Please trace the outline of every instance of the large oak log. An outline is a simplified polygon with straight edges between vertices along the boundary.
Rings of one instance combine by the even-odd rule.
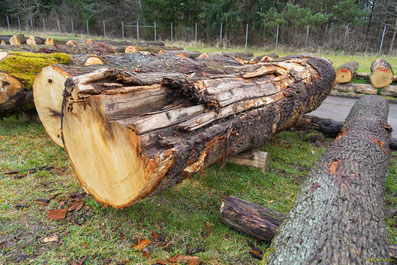
[[[336,69],[336,83],[347,83],[351,81],[355,73],[359,67],[359,65],[358,63],[354,61],[350,61],[340,66]]]
[[[61,116],[64,85],[67,78],[80,75],[104,67],[99,65],[87,68],[77,67],[73,65],[69,66],[65,65],[53,65],[44,68],[36,78],[33,86],[35,106],[41,121],[48,134],[57,145],[63,146],[61,138]],[[190,73],[200,73],[204,71],[215,74],[222,74],[227,73],[217,64],[211,66],[211,61],[201,62],[179,57],[172,54],[153,54],[134,53],[130,54],[122,54],[94,57],[85,55],[72,57],[75,65],[88,65],[87,63],[90,58],[98,58],[106,65],[126,67],[131,71],[144,72],[170,72],[187,74]]]
[[[50,54],[20,53],[22,52],[0,52],[0,117],[31,108],[33,108],[33,100],[32,93],[27,91],[31,90],[32,85],[37,73],[39,73],[43,67],[56,63],[68,63],[70,59],[68,55],[56,53]]]
[[[262,145],[271,139],[274,134],[295,124],[301,115],[318,107],[334,86],[335,72],[329,62],[321,58],[311,57],[290,57],[276,62],[259,65],[257,70],[242,74],[213,75],[203,72],[199,74],[166,76],[162,73],[140,73],[109,68],[101,69],[88,74],[68,79],[65,84],[66,88],[62,119],[62,136],[64,145],[77,178],[85,190],[92,194],[97,201],[118,208],[126,207],[151,194],[177,184],[185,178],[220,160],[226,161],[228,155],[242,152]]]
[[[384,205],[384,185],[388,168],[390,128],[387,124],[388,104],[386,100],[377,96],[365,96],[355,103],[346,121],[341,133],[309,172],[307,179],[297,195],[291,209],[286,217],[266,254],[267,264],[316,264],[320,263],[337,264],[362,264],[369,258],[388,259],[388,255]]]
[[[391,66],[386,60],[382,59],[378,59],[374,61],[373,61],[371,65],[371,70],[370,81],[372,85],[376,88],[381,88],[385,87],[389,85],[393,82],[393,75],[394,77],[393,71]]]

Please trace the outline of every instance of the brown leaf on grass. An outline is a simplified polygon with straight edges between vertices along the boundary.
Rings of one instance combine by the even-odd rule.
[[[56,236],[45,237],[43,240],[44,244],[45,243],[51,242],[58,241],[58,236],[54,235]]]
[[[146,247],[150,244],[151,244],[152,241],[148,239],[144,239],[142,240],[137,244],[131,247],[134,249],[135,249],[140,252]]]
[[[67,209],[58,209],[54,210],[50,210],[47,216],[47,219],[56,221],[65,219],[66,217]]]
[[[199,259],[201,258],[197,256],[181,255],[177,254],[176,255],[170,258],[166,259],[167,262],[174,263],[184,263],[188,265],[198,265],[202,263],[203,262]]]
[[[68,212],[72,211],[76,211],[76,212],[80,210],[84,203],[82,200],[78,200],[76,201],[75,201],[68,205],[67,210]]]
[[[251,249],[250,251],[249,249],[249,253],[253,258],[257,259],[262,260],[263,257],[261,252],[257,249]]]

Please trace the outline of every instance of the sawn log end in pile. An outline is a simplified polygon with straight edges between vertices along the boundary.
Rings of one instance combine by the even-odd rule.
[[[335,71],[327,60],[317,57],[287,57],[279,61],[258,65],[254,71],[219,75],[209,74],[203,69],[191,74],[147,72],[137,72],[112,68],[103,68],[87,74],[67,79],[62,115],[62,136],[64,145],[75,173],[83,188],[93,195],[98,201],[114,207],[123,208],[153,193],[179,183],[188,176],[200,171],[205,167],[217,161],[226,161],[228,155],[261,146],[271,139],[274,134],[283,129],[293,126],[304,113],[317,107],[333,88],[335,77]]]

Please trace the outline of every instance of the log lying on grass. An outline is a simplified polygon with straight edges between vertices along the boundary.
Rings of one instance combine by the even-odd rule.
[[[381,88],[385,87],[389,85],[393,82],[393,75],[394,77],[393,71],[391,66],[386,60],[382,59],[376,59],[371,65],[371,70],[370,81],[374,88]]]
[[[55,53],[51,54],[42,54],[13,52],[0,52],[0,117],[6,116],[13,113],[31,108],[33,108],[33,97],[31,91],[32,85],[37,73],[41,71],[42,67],[55,63],[68,63],[70,59],[68,55]]]
[[[264,64],[254,72],[242,74],[215,75],[206,73],[187,75],[177,74],[173,77],[164,78],[162,82],[157,81],[160,76],[168,76],[162,73],[139,73],[108,68],[98,70],[88,74],[68,79],[65,84],[66,88],[62,119],[62,136],[64,145],[77,178],[84,189],[95,197],[99,202],[119,208],[125,207],[153,193],[177,184],[185,178],[200,171],[205,167],[217,161],[226,161],[228,155],[245,151],[262,145],[271,139],[272,135],[295,124],[302,114],[319,106],[333,87],[335,76],[334,70],[327,60],[314,57],[291,57],[278,62]]]
[[[93,44],[82,45],[74,46],[63,45],[53,46],[42,46],[22,45],[18,46],[4,45],[0,46],[0,51],[16,51],[20,52],[41,53],[49,54],[52,53],[63,53],[71,55],[90,54],[102,55],[115,54],[116,52],[115,47],[112,46],[105,43],[95,43]]]
[[[80,67],[63,65],[53,65],[44,68],[36,78],[33,86],[35,106],[45,130],[56,144],[63,146],[61,138],[61,116],[64,85],[67,78],[76,76],[105,67],[100,65],[92,66],[84,68]],[[201,62],[183,58],[170,54],[151,54],[134,53],[130,54],[123,54],[95,57],[83,55],[73,58],[74,64],[81,65],[86,65],[90,58],[99,58],[104,64],[108,65],[126,67],[131,71],[144,72],[170,72],[187,74],[192,72],[199,73],[204,70],[209,73],[224,74],[221,67],[218,71],[218,65],[211,68],[209,61],[207,66]]]
[[[277,232],[280,225],[285,218],[285,215],[281,213],[257,204],[252,203],[233,196],[229,196],[223,201],[220,210],[220,217],[223,223],[241,232],[252,236],[258,240],[269,242],[273,239]],[[390,258],[397,259],[397,246],[394,244],[389,244],[388,249]]]
[[[318,264],[326,261],[331,264],[362,264],[365,259],[371,258],[388,259],[388,255],[384,205],[384,186],[388,167],[390,130],[387,124],[388,110],[388,104],[386,100],[377,96],[365,96],[355,103],[346,121],[341,133],[309,172],[307,180],[302,186],[294,201],[292,207],[267,252],[267,264]]]
[[[336,69],[336,83],[346,83],[350,82],[353,78],[354,74],[357,70],[359,68],[359,64],[358,63],[354,61],[350,61],[340,66]]]

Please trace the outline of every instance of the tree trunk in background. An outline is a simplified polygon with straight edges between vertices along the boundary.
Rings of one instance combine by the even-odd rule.
[[[384,186],[388,167],[390,132],[390,128],[387,124],[388,110],[388,104],[386,100],[377,96],[365,96],[355,103],[342,129],[341,133],[309,172],[307,180],[302,186],[286,218],[273,241],[265,256],[267,264],[315,264],[326,262],[333,264],[363,264],[369,258],[388,259],[387,238],[384,205]]]
[[[128,206],[149,195],[174,185],[217,161],[227,161],[227,156],[261,146],[270,140],[274,134],[284,129],[292,127],[304,113],[317,108],[329,93],[334,84],[335,72],[328,60],[315,57],[298,56],[285,58],[280,61],[258,65],[256,70],[252,72],[218,75],[208,74],[206,68],[192,69],[193,74],[168,73],[123,71],[111,68],[68,79],[66,85],[65,103],[63,107],[62,128],[63,142],[75,173],[84,189],[91,193],[99,202],[120,208]]]

